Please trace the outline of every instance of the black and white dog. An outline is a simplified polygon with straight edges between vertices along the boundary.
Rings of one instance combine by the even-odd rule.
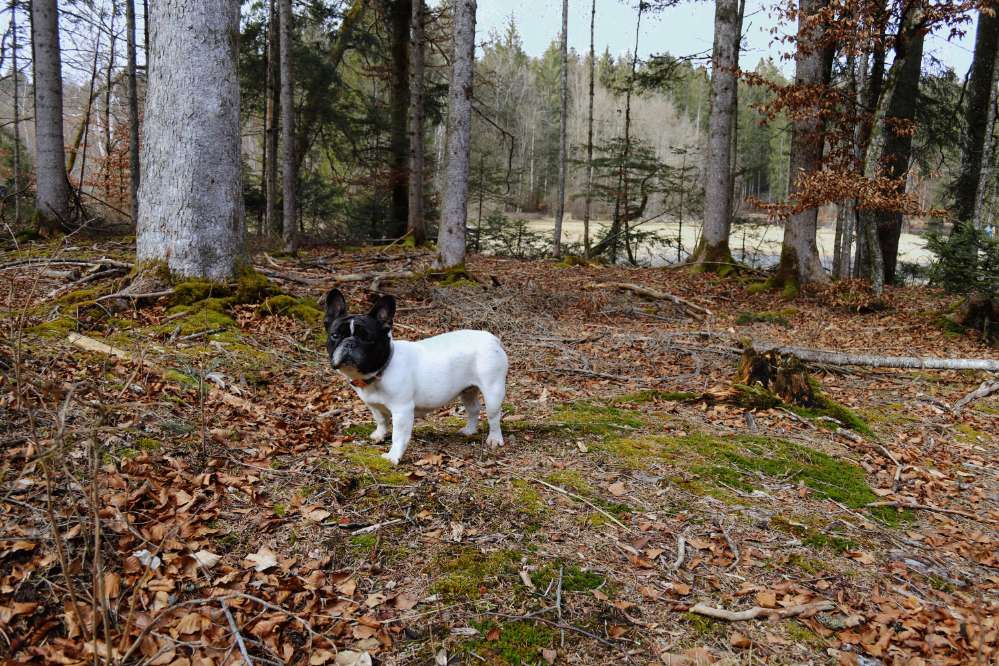
[[[390,451],[382,456],[397,465],[408,446],[415,418],[435,410],[461,396],[467,415],[467,425],[460,432],[468,437],[477,433],[479,410],[478,391],[483,394],[489,425],[487,445],[502,446],[501,409],[504,400],[508,360],[499,340],[487,331],[460,330],[414,342],[392,340],[392,327],[396,300],[390,296],[381,296],[367,314],[349,315],[343,294],[333,288],[326,296],[325,325],[328,335],[327,348],[333,368],[348,378],[359,396],[372,412],[376,427],[370,438],[377,443],[385,439],[391,418],[392,442]]]

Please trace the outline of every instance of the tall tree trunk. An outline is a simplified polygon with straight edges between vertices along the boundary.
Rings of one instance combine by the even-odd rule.
[[[980,12],[977,26],[973,60],[967,88],[965,111],[965,131],[962,142],[962,157],[959,173],[952,187],[955,201],[954,210],[958,225],[972,221],[980,179],[984,151],[986,143],[988,108],[992,95],[993,70],[996,66],[996,53],[999,48],[999,12],[988,13]]]
[[[997,112],[997,104],[999,104],[999,47],[994,54],[993,77],[991,87],[991,94],[985,126],[986,128],[981,167],[974,208],[972,222],[976,228],[984,228],[987,223],[986,207],[989,201],[990,190],[994,187],[994,172],[997,156],[997,139],[995,135]]]
[[[911,32],[900,34],[896,45],[896,59],[904,59],[886,112],[887,118],[910,122],[915,118],[924,42],[924,32],[921,26],[912,26]],[[885,142],[883,160],[888,176],[896,181],[900,193],[905,191],[912,149],[912,135],[908,132],[899,133],[889,130]],[[896,280],[898,249],[904,216],[899,212],[879,214],[878,235],[883,264],[885,282],[892,285]]]
[[[780,263],[771,285],[784,288],[787,294],[796,294],[800,285],[825,280],[827,276],[822,268],[816,242],[818,209],[813,207],[793,214],[785,224]],[[803,88],[827,85],[830,81],[833,56],[833,48],[822,43],[825,38],[825,29],[815,21],[815,17],[827,4],[827,0],[802,0],[799,7],[795,77],[795,85]],[[804,117],[797,115],[792,125],[788,195],[792,201],[799,190],[801,179],[821,170],[824,142],[824,124],[820,115],[819,99]]]
[[[126,0],[127,42],[128,60],[127,64],[129,121],[130,186],[131,202],[131,213],[133,221],[138,220],[138,193],[140,181],[139,107],[138,102],[136,52],[136,18],[134,0]]]
[[[568,69],[567,37],[568,23],[568,0],[563,0],[562,7],[562,28],[560,38],[560,112],[559,135],[558,177],[558,187],[554,223],[553,255],[557,257],[561,256],[562,229],[565,206],[565,195],[567,160]]]
[[[70,219],[70,190],[66,172],[63,124],[63,100],[57,2],[53,0],[34,0],[31,4],[31,24],[34,72],[36,152],[36,209],[38,231],[44,235],[56,234]]]
[[[113,151],[111,102],[114,84],[114,74],[117,36],[115,31],[117,18],[119,9],[117,0],[110,0],[111,8],[111,15],[109,29],[110,42],[108,60],[105,79],[104,120],[103,126],[104,134],[104,160],[102,166],[105,198],[110,202],[112,170],[112,151]]]
[[[914,60],[912,51],[904,48],[896,51],[895,58],[884,80],[872,119],[870,136],[863,161],[864,174],[867,179],[873,180],[881,174],[888,138],[892,133],[889,117],[889,109],[908,61]],[[871,210],[857,210],[858,235],[862,234],[864,238],[863,248],[867,255],[866,273],[871,282],[874,295],[881,297],[884,285],[884,257],[882,253],[877,231],[878,217],[876,212]],[[911,35],[922,26],[926,11],[920,1],[908,6],[902,18],[899,35]],[[858,243],[858,255],[860,251],[860,243]]]
[[[412,0],[412,10],[410,32],[410,78],[409,127],[409,165],[408,169],[409,181],[408,193],[409,199],[407,233],[415,245],[420,246],[426,243],[426,225],[424,217],[424,86],[424,0]]]
[[[439,230],[437,266],[447,269],[458,268],[464,265],[466,246],[466,228],[470,147],[471,104],[473,91],[474,48],[475,26],[477,4],[476,0],[453,0],[454,14],[454,32],[451,76],[449,90],[447,145],[447,160],[442,219]]]
[[[584,257],[589,258],[591,253],[590,240],[590,222],[592,198],[593,148],[594,104],[595,70],[595,43],[594,39],[595,29],[596,0],[591,0],[590,46],[588,69],[589,81],[587,131],[586,184],[583,225],[584,241]]]
[[[739,21],[739,0],[716,0],[715,7],[711,92],[707,153],[705,164],[705,206],[702,238],[691,259],[699,269],[725,273],[732,263],[729,241],[731,222],[731,192],[732,188],[731,151],[732,121],[737,93],[738,52],[735,48]]]
[[[295,152],[295,114],[293,94],[294,87],[292,57],[292,19],[291,0],[278,0],[279,11],[280,73],[280,98],[283,157],[282,173],[283,179],[283,239],[285,252],[296,252],[298,247],[297,167]]]
[[[21,172],[21,139],[20,116],[20,78],[18,66],[18,36],[17,13],[17,0],[10,0],[9,8],[11,15],[12,56],[13,92],[13,124],[14,140],[13,163],[14,200],[15,212],[14,219],[17,226],[20,222]]]
[[[282,234],[282,224],[278,211],[278,134],[279,130],[278,113],[280,106],[280,60],[279,47],[280,39],[278,14],[276,0],[269,0],[269,11],[266,83],[265,122],[265,226],[268,234],[279,238]]]
[[[412,19],[412,0],[387,0],[391,31],[392,68],[390,90],[391,128],[391,208],[389,237],[400,237],[404,235],[408,226],[409,186],[409,112],[410,96],[409,83],[410,79],[409,66],[410,26]]]
[[[140,184],[137,250],[139,262],[164,262],[172,273],[215,280],[228,280],[245,264],[243,204],[241,178],[239,79],[237,73],[240,0],[205,2],[198,0],[170,0],[151,3],[150,64],[141,150],[144,173]]]

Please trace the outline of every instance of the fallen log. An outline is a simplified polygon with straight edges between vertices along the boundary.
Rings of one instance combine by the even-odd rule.
[[[783,608],[765,608],[757,606],[741,611],[730,611],[712,607],[699,603],[690,608],[689,612],[717,619],[729,621],[745,621],[765,617],[769,619],[784,619],[806,615],[812,615],[818,612],[831,610],[836,607],[834,603],[826,600]]]
[[[995,380],[985,380],[980,386],[957,401],[952,408],[953,413],[958,413],[968,404],[978,399],[986,397],[994,393],[999,392],[999,381]]]
[[[700,306],[678,296],[633,283],[594,283],[586,286],[587,289],[616,289],[630,292],[643,297],[655,300],[664,300],[669,301],[682,308],[699,314],[703,316],[711,316],[713,313],[707,308]]]
[[[137,363],[163,377],[167,374],[168,370],[146,359],[138,357],[131,353],[86,336],[72,332],[70,332],[67,339],[72,345],[83,350],[114,357],[128,362]],[[206,382],[208,396],[216,398],[228,405],[245,411],[257,417],[262,416],[262,410],[259,406]]]
[[[999,360],[985,359],[892,356],[854,354],[781,345],[772,343],[753,343],[752,348],[759,353],[774,351],[795,356],[802,361],[832,365],[852,365],[872,367],[906,369],[970,370],[999,371]]]
[[[133,264],[105,258],[91,260],[69,259],[23,259],[10,262],[0,265],[0,272],[17,268],[43,266],[105,266],[109,268],[121,268],[129,270],[133,268]]]

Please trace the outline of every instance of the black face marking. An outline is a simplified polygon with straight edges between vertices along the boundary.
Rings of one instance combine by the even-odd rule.
[[[389,358],[391,346],[390,329],[374,318],[367,315],[347,315],[334,320],[329,327],[327,345],[327,350],[334,368],[351,367],[362,374],[373,373],[384,367]]]

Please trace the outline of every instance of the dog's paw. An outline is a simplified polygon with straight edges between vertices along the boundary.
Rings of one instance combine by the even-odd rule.
[[[486,442],[487,446],[494,448],[502,447],[504,445],[504,441],[502,435],[488,435]]]
[[[381,457],[389,461],[394,465],[398,465],[400,461],[401,457],[397,457],[388,452],[381,454]]]
[[[467,426],[463,428],[459,431],[463,436],[470,437],[476,435],[478,431],[477,425],[473,426]]]
[[[385,438],[387,434],[387,430],[379,428],[372,432],[369,437],[372,442],[377,443],[382,442]]]

